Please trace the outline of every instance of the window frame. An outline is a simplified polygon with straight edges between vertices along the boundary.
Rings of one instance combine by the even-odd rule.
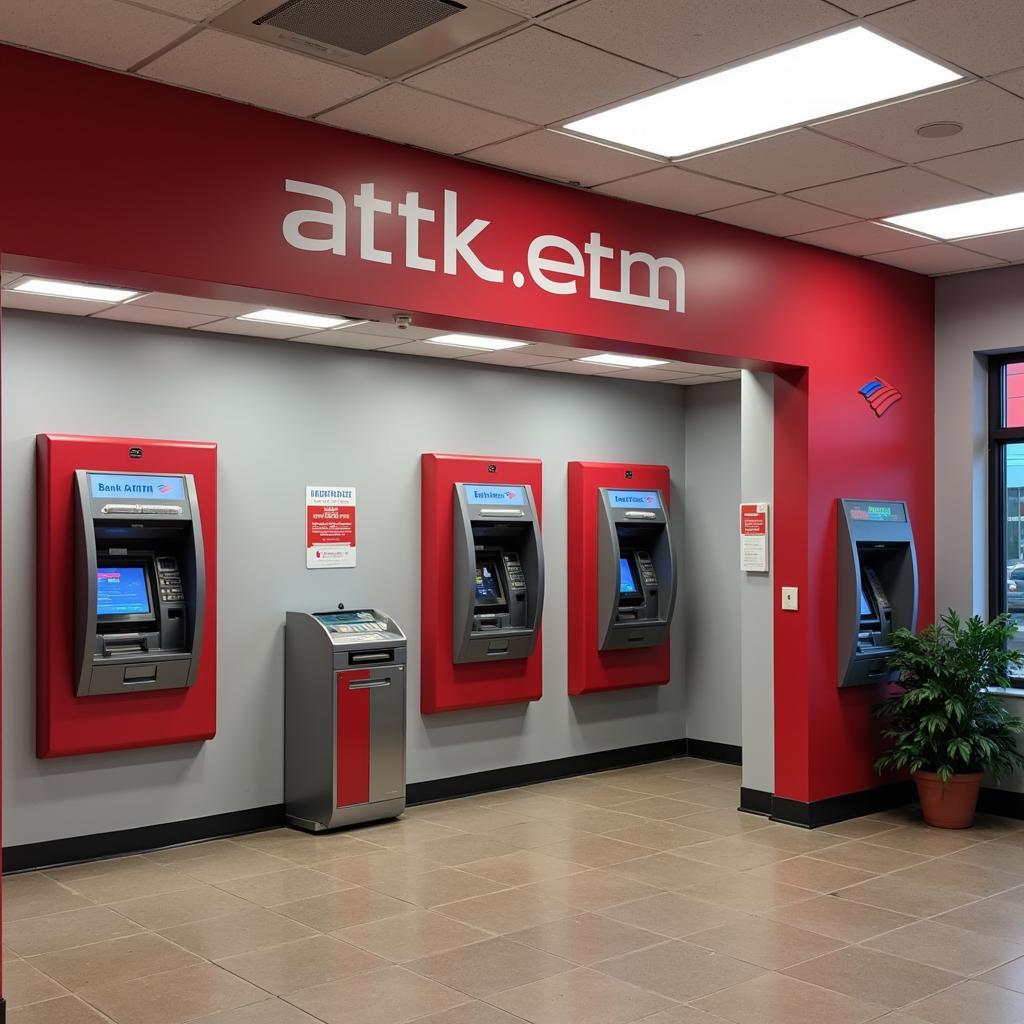
[[[1006,610],[1007,561],[1006,556],[1006,494],[1005,449],[1009,444],[1018,443],[1024,444],[1024,425],[1017,427],[1004,427],[1006,393],[1005,370],[1008,365],[1024,363],[1024,350],[988,357],[988,443],[989,581],[989,618]]]

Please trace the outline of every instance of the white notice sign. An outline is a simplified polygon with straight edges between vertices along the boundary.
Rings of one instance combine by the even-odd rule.
[[[741,570],[747,572],[767,572],[769,568],[768,543],[768,529],[769,507],[768,503],[744,503],[740,507]]]
[[[351,567],[356,566],[356,502],[355,489],[349,487],[306,486],[306,565],[308,569]]]

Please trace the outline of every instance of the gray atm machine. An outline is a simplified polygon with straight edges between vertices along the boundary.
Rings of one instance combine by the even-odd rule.
[[[893,651],[888,639],[893,630],[904,628],[914,629],[917,620],[918,578],[913,533],[905,503],[900,501],[849,499],[838,499],[838,686],[843,687],[889,682],[896,676],[887,666],[887,658]]]
[[[287,612],[285,654],[285,807],[288,824],[313,832],[399,816],[405,807],[406,683],[406,637],[398,624],[385,613],[375,609],[340,610],[316,613]]]
[[[121,474],[76,470],[74,479],[76,538],[75,629],[75,694],[83,696],[191,687],[197,676],[202,641],[205,601],[205,564],[201,524],[194,480],[191,475]]]
[[[535,648],[544,598],[544,573],[542,539],[530,485],[479,484],[459,483],[454,485],[453,546],[453,662],[464,663],[528,657]]]
[[[658,646],[666,640],[674,608],[676,589],[676,567],[664,499],[660,490],[645,490],[600,488],[598,524],[598,622],[600,651]]]

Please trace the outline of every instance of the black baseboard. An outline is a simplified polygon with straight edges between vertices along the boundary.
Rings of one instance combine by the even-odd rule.
[[[979,797],[978,809],[985,813],[994,814],[1016,819],[1024,819],[1024,793],[986,787],[981,790]]]
[[[773,808],[773,793],[745,787],[740,788],[740,801],[739,810],[760,815],[771,815]]]
[[[684,756],[688,754],[688,742],[685,738],[579,755],[542,762],[508,767],[464,775],[409,784],[407,788],[407,804],[414,805],[516,787]]]
[[[687,739],[686,744],[686,750],[687,756],[729,764],[742,765],[742,750],[741,746],[697,739]]]
[[[263,807],[200,818],[117,831],[3,848],[3,872],[10,873],[129,854],[283,826],[286,822],[282,804]],[[670,759],[687,755],[732,764],[741,763],[740,748],[715,742],[681,739],[634,746],[412,784],[407,786],[407,803],[414,805]]]
[[[6,1020],[6,1002],[4,998],[0,996],[0,1024],[5,1024]]]
[[[815,828],[884,810],[888,810],[911,802],[916,798],[913,783],[909,781],[894,783],[818,801],[804,802],[775,796],[772,800],[771,816],[773,820],[806,828]]]
[[[285,821],[283,804],[262,807],[175,822],[3,848],[3,872],[8,873],[135,853],[187,843],[283,826]]]

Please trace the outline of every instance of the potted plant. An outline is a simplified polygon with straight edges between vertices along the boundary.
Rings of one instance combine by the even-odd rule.
[[[1024,655],[1007,647],[1017,628],[1012,618],[1004,613],[986,624],[977,615],[964,621],[952,608],[939,621],[916,633],[905,628],[894,632],[889,639],[895,651],[888,664],[900,673],[899,688],[873,710],[876,716],[886,720],[882,733],[892,745],[876,762],[876,770],[909,770],[915,781],[926,823],[941,828],[967,828],[973,824],[979,790],[986,772],[997,780],[1024,765],[1024,756],[1017,748],[1017,740],[1024,732],[1024,721],[1009,714],[997,690],[1009,687],[1008,668],[1024,663]]]

